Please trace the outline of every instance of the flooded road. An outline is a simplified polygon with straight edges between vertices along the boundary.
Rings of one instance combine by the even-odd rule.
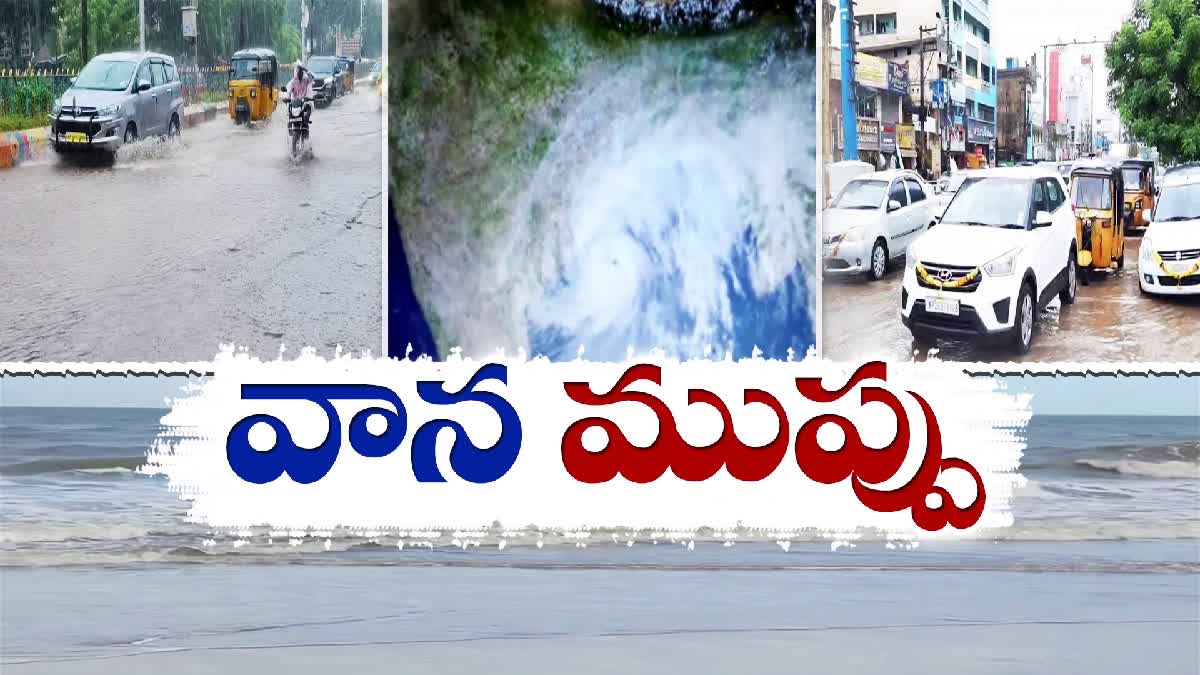
[[[1200,298],[1157,297],[1141,294],[1135,270],[1141,239],[1129,239],[1125,269],[1115,273],[1093,275],[1090,285],[1079,285],[1076,303],[1062,311],[1058,299],[1053,300],[1035,327],[1031,352],[1023,357],[1003,348],[981,348],[962,341],[940,340],[936,346],[938,359],[971,362],[1172,362],[1200,360]],[[929,355],[923,351],[915,351],[910,331],[901,323],[899,311],[904,263],[899,260],[881,282],[869,282],[862,278],[825,277],[823,288],[823,352],[826,358],[851,361],[874,356],[897,360],[922,360]]]
[[[314,113],[312,129],[313,159],[293,164],[288,155],[285,110],[281,105],[270,123],[251,129],[236,127],[225,114],[183,132],[181,144],[149,140],[122,149],[115,163],[83,162],[49,153],[50,157],[0,174],[0,361],[159,361],[210,360],[223,343],[233,343],[265,357],[274,357],[283,343],[293,355],[307,345],[327,354],[340,344],[345,350],[381,351],[382,209],[382,103],[372,87],[365,87]]]

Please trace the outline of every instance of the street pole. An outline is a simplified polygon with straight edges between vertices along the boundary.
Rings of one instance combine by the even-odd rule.
[[[858,160],[857,113],[853,90],[855,79],[854,67],[855,59],[855,44],[852,0],[839,0],[841,23],[841,89],[844,145],[843,160]]]
[[[81,57],[80,68],[87,64],[89,56],[88,36],[90,31],[88,9],[88,0],[81,0]]]
[[[920,128],[917,136],[919,145],[917,167],[919,171],[928,169],[926,160],[927,140],[925,135],[927,120],[926,91],[926,72],[925,55],[928,51],[925,40],[926,33],[933,33],[936,37],[937,26],[929,27],[919,26],[919,64],[920,108],[919,112]],[[934,47],[937,48],[936,38]]]
[[[143,52],[146,50],[145,39],[145,0],[139,0],[139,43],[140,51]]]

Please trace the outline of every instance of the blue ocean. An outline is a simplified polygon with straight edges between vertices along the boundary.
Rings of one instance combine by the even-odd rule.
[[[0,660],[6,672],[257,672],[268,667],[315,673],[349,665],[366,672],[451,672],[743,672],[791,673],[801,661],[823,672],[979,672],[1196,673],[1200,626],[1200,446],[1194,417],[1034,417],[1021,469],[1029,484],[1014,498],[1015,525],[993,538],[896,550],[867,542],[833,551],[827,541],[797,541],[786,551],[774,543],[696,543],[694,550],[670,540],[651,544],[458,549],[448,542],[431,550],[335,538],[293,546],[259,543],[238,547],[186,522],[187,506],[167,490],[164,480],[135,473],[165,410],[0,407],[0,580],[4,584]]]

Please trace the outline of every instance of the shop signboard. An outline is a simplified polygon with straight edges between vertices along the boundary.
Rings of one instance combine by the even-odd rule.
[[[968,119],[967,132],[967,141],[980,144],[990,144],[995,138],[995,130],[992,124],[972,119]]]
[[[863,150],[878,151],[880,148],[880,124],[878,120],[869,118],[857,118],[857,131],[859,139],[859,147]]]
[[[896,126],[897,146],[902,156],[909,157],[916,156],[915,128],[911,125],[900,124]]]
[[[902,63],[888,62],[887,66],[888,72],[888,87],[890,92],[903,96],[909,93],[909,71],[908,64]]]
[[[884,59],[863,53],[857,53],[856,58],[857,63],[856,70],[856,81],[862,86],[879,90],[886,90],[888,86],[888,70],[887,63]]]
[[[883,123],[880,137],[880,148],[881,152],[894,155],[897,151],[897,137],[896,124],[892,123]]]

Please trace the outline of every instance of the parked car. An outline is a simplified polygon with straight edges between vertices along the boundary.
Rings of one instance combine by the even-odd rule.
[[[1066,184],[1056,170],[1042,167],[1016,167],[985,170],[966,178],[937,226],[923,235],[909,248],[901,300],[901,319],[919,343],[942,337],[961,337],[983,342],[1008,342],[1021,355],[1030,351],[1034,327],[1042,310],[1057,296],[1065,306],[1074,303],[1077,284],[1075,218],[1066,194]]]
[[[1142,236],[1138,267],[1140,288],[1145,293],[1165,295],[1200,295],[1200,173],[1193,169],[1167,173],[1162,184],[1158,202],[1153,210],[1144,210],[1143,219],[1150,224]]]
[[[909,245],[919,234],[934,224],[937,204],[932,198],[932,189],[912,170],[890,170],[859,175],[849,180],[822,215],[824,271],[835,274],[865,273],[872,280],[880,280],[886,273],[890,262],[905,255]]]
[[[56,151],[61,152],[100,150],[114,152],[122,145],[150,136],[177,137],[181,132],[185,98],[173,58],[162,54],[122,52],[98,55],[89,62],[72,81],[70,87],[54,102],[49,118],[51,140]]]
[[[314,77],[313,88],[313,96],[315,104],[320,107],[328,106],[339,97],[343,95],[344,77],[339,58],[335,56],[312,56],[305,65]]]

